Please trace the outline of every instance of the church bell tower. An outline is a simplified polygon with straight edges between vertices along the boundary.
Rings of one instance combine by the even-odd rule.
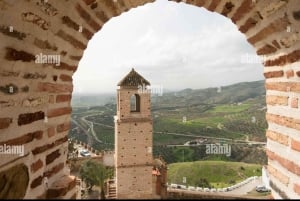
[[[151,114],[151,96],[150,91],[146,88],[151,85],[147,80],[140,75],[134,69],[118,83],[117,96],[117,114],[115,117],[115,157],[116,179],[116,195],[117,199],[147,199],[152,198],[153,194],[152,177],[152,166],[153,161],[152,148],[153,144],[152,139],[152,130],[153,128]]]

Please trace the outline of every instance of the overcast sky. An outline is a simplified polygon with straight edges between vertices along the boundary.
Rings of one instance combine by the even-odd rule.
[[[189,88],[197,89],[211,87],[218,87],[245,81],[263,80],[263,67],[260,62],[248,63],[240,61],[248,55],[255,57],[255,50],[247,41],[245,37],[230,20],[218,14],[210,12],[204,9],[180,3],[170,2],[166,0],[157,0],[157,1],[134,9],[110,20],[91,39],[77,70],[73,77],[75,93],[104,93],[115,92],[118,83],[133,67],[153,85],[160,85],[165,89],[173,90]]]

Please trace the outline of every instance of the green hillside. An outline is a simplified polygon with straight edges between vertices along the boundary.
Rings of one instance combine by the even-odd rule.
[[[217,188],[221,188],[230,186],[234,184],[242,181],[249,177],[254,176],[261,176],[261,165],[238,162],[211,161],[210,161],[193,161],[195,162],[174,163],[168,165],[168,183],[184,184],[183,181],[183,177],[186,177],[186,184],[193,186],[208,187],[200,185],[204,183],[203,181],[207,180],[212,187]]]

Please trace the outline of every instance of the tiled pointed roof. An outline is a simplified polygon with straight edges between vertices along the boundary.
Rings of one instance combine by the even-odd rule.
[[[133,67],[132,69],[118,84],[118,86],[133,86],[150,85],[150,82],[148,81],[135,71]]]

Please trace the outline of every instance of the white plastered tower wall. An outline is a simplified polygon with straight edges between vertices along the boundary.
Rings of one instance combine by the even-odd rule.
[[[151,108],[150,93],[140,93],[139,87],[145,84],[149,85],[149,82],[145,80],[133,70],[118,84],[119,88],[117,91],[117,114],[115,117],[115,156],[116,178],[116,191],[117,199],[128,199],[153,198],[152,173],[152,164],[153,160],[152,151],[152,129]],[[130,99],[134,95],[136,99],[136,110],[132,111]]]

